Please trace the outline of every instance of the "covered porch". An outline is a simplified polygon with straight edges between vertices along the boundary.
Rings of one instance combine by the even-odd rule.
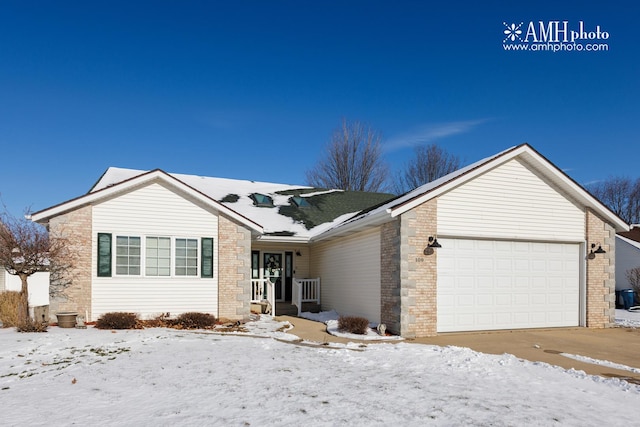
[[[303,312],[319,312],[321,307],[320,292],[320,278],[302,279],[292,278],[291,289],[291,298],[287,300],[281,296],[285,294],[282,289],[283,283],[280,279],[272,282],[273,278],[259,278],[250,280],[252,284],[251,305],[251,310],[260,313],[271,314],[272,316],[283,315],[298,316]]]

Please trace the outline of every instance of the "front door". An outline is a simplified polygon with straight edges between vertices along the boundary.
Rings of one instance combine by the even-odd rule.
[[[285,292],[283,284],[283,254],[278,252],[265,252],[263,255],[264,278],[269,280],[275,284],[275,297],[276,301],[284,301],[285,296]]]

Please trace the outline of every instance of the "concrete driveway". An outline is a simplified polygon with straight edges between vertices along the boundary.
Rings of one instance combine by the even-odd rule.
[[[563,353],[584,356],[594,359],[613,362],[640,370],[640,329],[615,327],[604,329],[567,328],[518,330],[443,334],[436,337],[407,340],[403,342],[434,345],[467,347],[479,352],[494,354],[512,354],[519,358],[535,362],[543,362],[569,369],[582,370],[589,374],[623,379],[640,385],[640,374],[622,369],[616,369],[596,364],[582,362],[562,355]],[[307,341],[344,343],[353,341],[328,334],[323,323],[290,316],[279,316],[279,320],[286,320],[293,324],[295,328],[290,332]]]

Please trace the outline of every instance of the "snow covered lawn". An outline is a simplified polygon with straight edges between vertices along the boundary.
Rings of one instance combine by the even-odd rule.
[[[496,356],[478,353],[468,349],[399,343],[302,346],[281,339],[291,337],[277,330],[284,326],[267,317],[248,326],[253,336],[221,335],[209,332],[154,329],[110,332],[89,328],[85,330],[50,328],[49,333],[19,334],[13,328],[0,330],[0,409],[2,425],[222,425],[226,426],[299,425],[498,425],[629,425],[629,410],[640,405],[640,387],[623,381],[592,376],[539,363],[526,362],[509,355]]]

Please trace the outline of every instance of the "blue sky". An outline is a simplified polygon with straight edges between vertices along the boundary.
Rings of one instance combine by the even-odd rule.
[[[414,144],[436,143],[470,163],[526,141],[581,184],[617,175],[638,177],[640,58],[636,31],[640,8],[635,2],[507,2],[345,1],[0,1],[0,195],[8,209],[17,215],[25,208],[39,210],[85,193],[109,166],[145,169],[159,168],[172,172],[297,184],[305,184],[305,171],[317,163],[332,132],[343,119],[364,121],[383,134],[386,160],[397,170],[412,156]],[[573,30],[581,20],[589,31],[599,26],[608,33],[608,52],[517,52],[503,50],[505,24],[567,20]]]

